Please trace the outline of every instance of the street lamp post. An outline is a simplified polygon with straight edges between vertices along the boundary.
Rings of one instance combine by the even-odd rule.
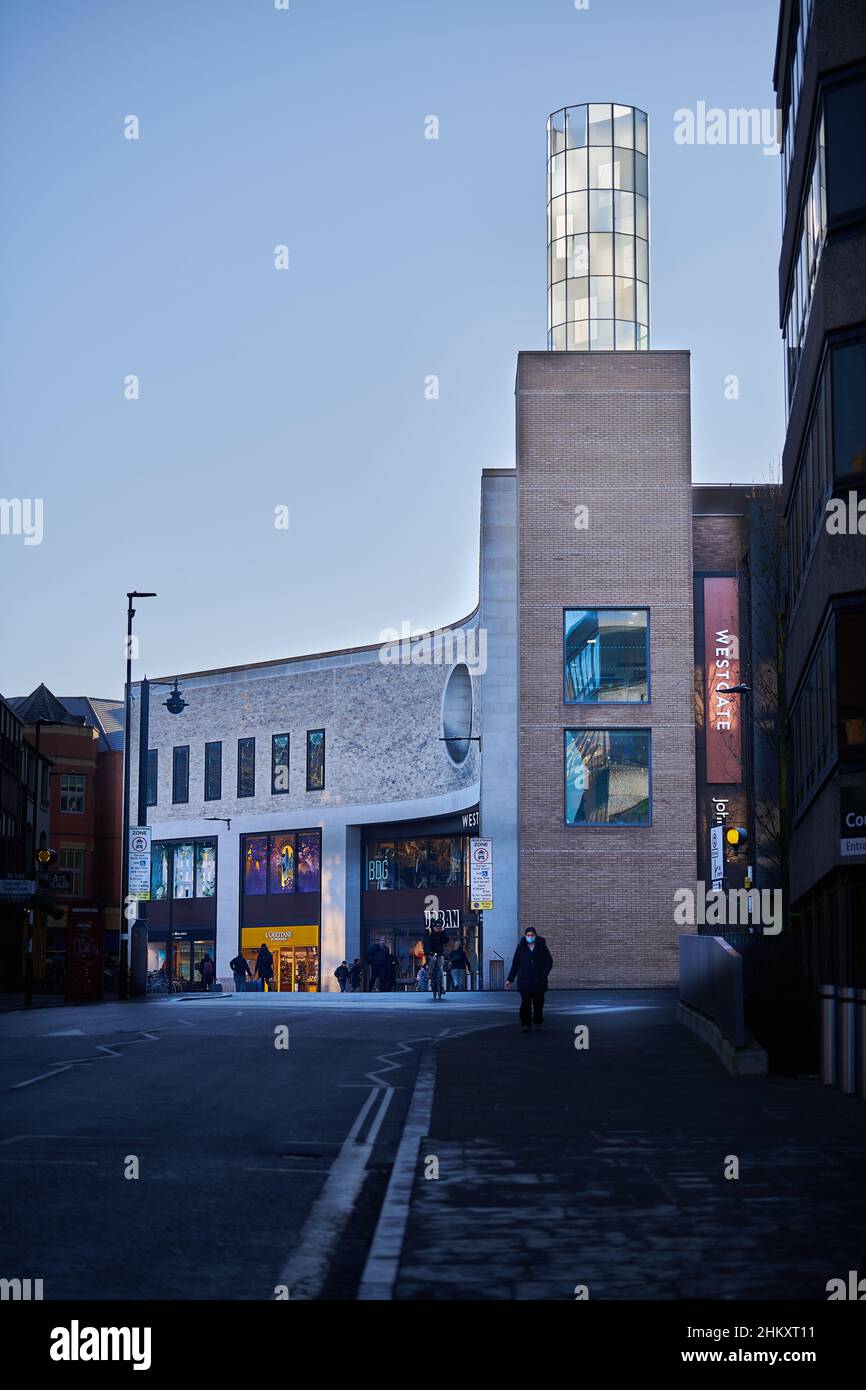
[[[149,717],[150,691],[154,688],[169,688],[161,683],[149,681],[145,675],[140,684],[139,755],[137,801],[138,826],[147,825],[148,807],[148,786]],[[172,715],[181,714],[187,703],[182,697],[175,679],[168,699],[162,703]],[[166,952],[166,968],[169,990],[171,985],[171,916],[170,914],[169,935]]]
[[[120,956],[118,990],[120,1000],[127,1000],[129,991],[128,972],[128,917],[129,879],[130,775],[131,753],[130,748],[131,714],[132,652],[133,647],[132,632],[133,620],[136,611],[132,600],[158,596],[151,592],[132,591],[127,593],[128,602],[127,617],[124,744],[124,769],[122,827],[121,919],[120,924]]]

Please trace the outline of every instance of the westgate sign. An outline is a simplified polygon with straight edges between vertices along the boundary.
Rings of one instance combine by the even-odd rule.
[[[725,689],[740,683],[739,595],[737,578],[708,578],[704,580],[704,655],[706,674],[706,779],[708,784],[738,784],[742,782],[740,696],[726,694]]]

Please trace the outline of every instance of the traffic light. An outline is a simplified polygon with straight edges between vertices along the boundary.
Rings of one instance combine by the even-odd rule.
[[[55,849],[41,848],[36,855],[37,865],[41,870],[46,871],[57,863],[58,857],[58,853]]]
[[[746,848],[748,840],[748,833],[746,828],[742,827],[731,827],[726,832],[725,838],[727,844],[733,851],[734,855],[739,855],[740,851]]]

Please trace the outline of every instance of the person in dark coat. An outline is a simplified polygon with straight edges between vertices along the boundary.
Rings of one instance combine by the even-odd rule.
[[[347,963],[344,959],[334,972],[335,979],[337,978],[341,992],[346,992],[346,987],[349,974],[349,968]]]
[[[256,964],[256,977],[262,981],[264,991],[270,988],[269,983],[273,978],[274,971],[272,954],[264,942],[259,948]]]
[[[544,938],[538,936],[534,928],[528,926],[516,948],[505,988],[509,989],[516,983],[521,996],[520,1021],[523,1032],[530,1033],[533,1021],[538,1029],[543,1026],[543,1014],[544,996],[548,986],[548,977],[553,965],[553,960]]]
[[[215,978],[215,964],[210,954],[206,952],[197,968],[200,974],[203,990],[208,993],[211,989]]]
[[[250,967],[248,962],[241,953],[230,962],[230,967],[234,977],[236,992],[243,992],[245,988],[247,978],[251,975]]]
[[[383,937],[369,948],[365,955],[365,959],[369,965],[371,970],[369,989],[372,993],[378,982],[379,992],[386,992],[388,987],[391,961],[391,953]]]
[[[349,970],[349,992],[356,992],[360,990],[361,983],[362,969],[361,963],[359,958],[355,958]]]

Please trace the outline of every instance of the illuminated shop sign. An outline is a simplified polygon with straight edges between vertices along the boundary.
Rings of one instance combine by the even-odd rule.
[[[726,688],[740,684],[739,588],[737,578],[706,578],[704,582],[704,617],[706,688],[706,775],[708,784],[738,784],[742,782],[740,696],[725,694]]]

